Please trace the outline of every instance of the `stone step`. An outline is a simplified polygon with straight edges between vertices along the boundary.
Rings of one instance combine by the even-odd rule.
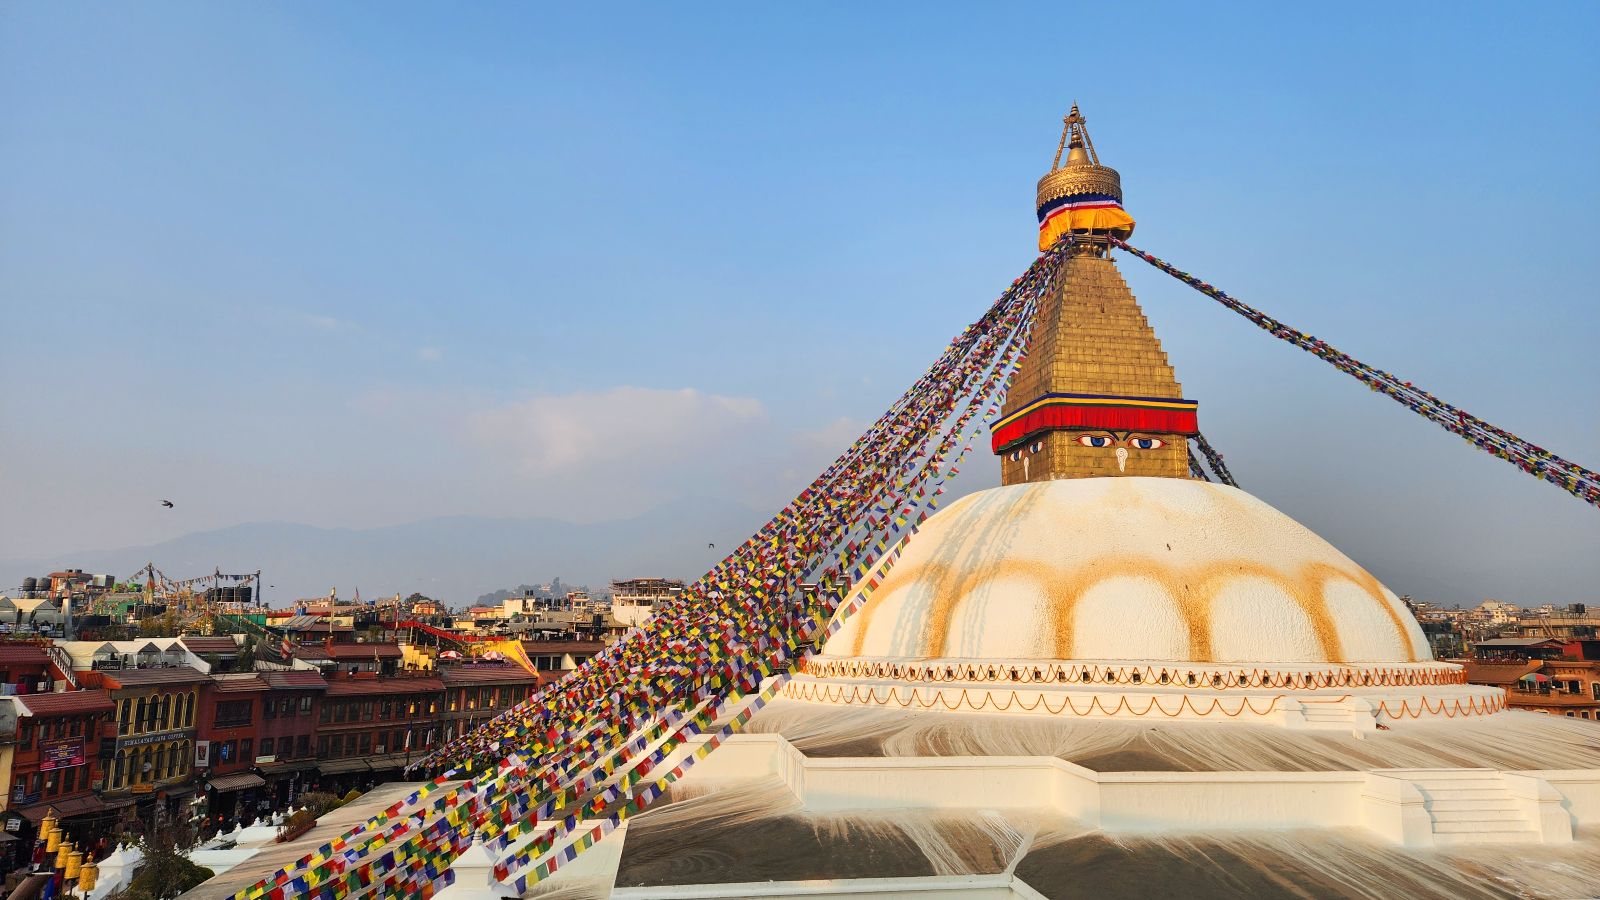
[[[1508,831],[1460,832],[1435,832],[1434,839],[1436,845],[1454,845],[1495,843],[1499,844],[1520,843],[1541,843],[1538,833],[1533,831]]]
[[[1461,788],[1435,789],[1423,788],[1424,795],[1431,802],[1437,802],[1443,800],[1498,800],[1506,797],[1507,793],[1502,786],[1480,788]]]
[[[1497,790],[1505,790],[1504,782],[1496,778],[1486,778],[1484,779],[1438,780],[1412,779],[1412,783],[1425,791],[1472,790],[1492,789]]]
[[[1497,809],[1483,810],[1479,809],[1441,810],[1436,808],[1430,810],[1437,831],[1441,823],[1494,823],[1498,824],[1513,823],[1517,825],[1526,825],[1525,819],[1519,811],[1514,809]]]
[[[1514,811],[1519,808],[1515,800],[1508,797],[1503,798],[1469,799],[1435,799],[1428,803],[1428,809],[1434,813],[1473,811],[1481,812],[1496,811]]]

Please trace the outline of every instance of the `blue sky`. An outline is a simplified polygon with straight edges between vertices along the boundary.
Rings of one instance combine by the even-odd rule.
[[[252,520],[366,527],[442,515],[545,516],[595,522],[707,495],[762,509],[778,504],[854,436],[1033,256],[1032,184],[1050,163],[1065,107],[1079,101],[1104,162],[1120,169],[1141,245],[1279,317],[1583,464],[1600,467],[1600,313],[1593,269],[1600,187],[1600,8],[1592,4],[1302,6],[823,5],[794,9],[375,4],[64,4],[0,6],[0,334],[0,558],[123,547]],[[1600,600],[1600,514],[1467,446],[1130,259],[1125,271],[1213,439],[1244,486],[1318,531],[1401,592],[1449,602]]]

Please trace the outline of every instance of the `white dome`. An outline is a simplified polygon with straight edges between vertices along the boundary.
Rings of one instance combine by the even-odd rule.
[[[1410,612],[1373,576],[1308,529],[1242,490],[1196,480],[1127,477],[1074,479],[1001,487],[969,495],[926,521],[875,594],[825,645],[829,657],[1016,660],[1046,659],[1285,663],[1398,663],[1431,660],[1425,638]]]

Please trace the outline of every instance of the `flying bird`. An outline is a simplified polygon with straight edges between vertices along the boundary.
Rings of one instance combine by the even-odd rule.
[[[708,543],[707,547],[709,548],[707,549],[715,549],[715,544],[713,543]]]
[[[166,508],[174,508],[174,503],[169,500],[162,500],[161,505]]]

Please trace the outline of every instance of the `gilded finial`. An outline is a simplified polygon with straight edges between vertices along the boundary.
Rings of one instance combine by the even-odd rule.
[[[1036,196],[1036,210],[1040,225],[1039,246],[1041,251],[1049,248],[1066,231],[1085,234],[1108,233],[1123,237],[1132,233],[1134,222],[1121,207],[1122,193],[1119,172],[1101,164],[1086,127],[1086,120],[1075,101],[1063,121],[1064,127],[1050,171],[1039,181]]]

